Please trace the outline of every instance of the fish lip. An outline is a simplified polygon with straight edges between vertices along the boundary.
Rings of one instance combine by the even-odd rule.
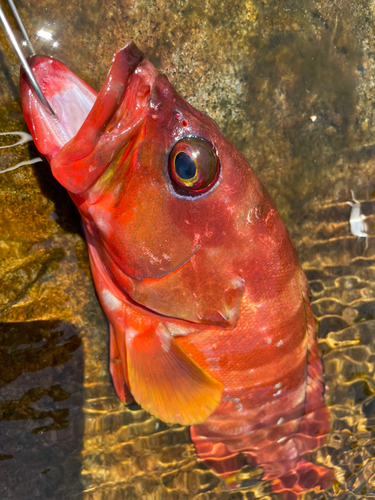
[[[136,70],[144,59],[144,55],[133,42],[129,42],[121,49],[115,53],[108,73],[99,93],[95,92],[88,84],[61,62],[54,58],[36,55],[28,59],[32,71],[45,97],[55,114],[51,114],[47,107],[39,100],[26,75],[22,68],[20,81],[22,106],[25,119],[40,152],[51,159],[55,156],[71,141],[78,141],[78,149],[81,153],[81,157],[92,151],[99,139],[103,130],[115,114],[126,92],[127,85],[130,77]],[[71,92],[74,105],[79,112],[68,107],[66,112],[66,95]]]

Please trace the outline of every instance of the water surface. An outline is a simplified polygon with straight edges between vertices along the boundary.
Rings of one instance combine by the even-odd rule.
[[[368,248],[349,231],[351,189],[368,217],[370,235],[374,233],[375,191],[374,89],[375,73],[374,7],[372,1],[324,0],[157,1],[85,0],[71,2],[20,0],[17,4],[38,52],[57,57],[98,90],[110,65],[113,52],[132,38],[189,102],[211,116],[248,159],[268,189],[291,234],[311,286],[326,377],[326,402],[332,416],[332,429],[325,446],[309,455],[310,460],[334,469],[337,481],[326,493],[307,493],[306,498],[375,498],[375,380],[374,373],[375,339],[375,241],[370,236]],[[115,394],[108,373],[108,325],[99,307],[92,282],[78,214],[65,191],[54,180],[47,164],[38,164],[0,175],[0,495],[2,499],[77,499],[228,500],[277,498],[267,482],[259,481],[262,470],[242,470],[244,489],[231,491],[197,459],[187,428],[165,425],[135,405],[125,409]],[[25,130],[18,94],[18,62],[0,36],[0,131]],[[0,169],[38,155],[34,147],[25,145],[0,151]]]

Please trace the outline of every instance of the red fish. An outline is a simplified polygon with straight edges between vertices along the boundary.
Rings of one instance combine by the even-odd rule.
[[[68,190],[82,217],[96,289],[103,309],[110,323],[110,367],[116,392],[125,403],[134,399],[147,410],[164,421],[189,425],[198,455],[221,475],[228,476],[239,470],[243,462],[263,467],[265,479],[274,480],[273,489],[297,495],[317,486],[327,487],[332,479],[331,471],[304,461],[302,454],[322,444],[329,427],[328,412],[324,406],[322,366],[316,342],[314,320],[310,307],[308,286],[289,235],[267,193],[243,156],[223,135],[215,123],[181,98],[170,83],[144,57],[132,42],[117,53],[102,89],[98,94],[60,62],[50,58],[35,56],[29,60],[39,85],[55,112],[55,117],[39,102],[24,74],[21,79],[21,93],[24,116],[39,151],[49,159],[54,177]]]

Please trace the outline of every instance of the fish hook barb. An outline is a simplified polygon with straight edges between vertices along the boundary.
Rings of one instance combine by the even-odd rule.
[[[36,80],[24,54],[23,53],[10,25],[0,4],[0,21],[7,35],[9,40],[17,55],[28,79],[32,87],[40,101],[52,115],[56,115],[48,102]],[[21,31],[26,43],[31,51],[32,55],[35,55],[35,51],[31,42],[27,34],[26,30],[17,10],[13,0],[7,0],[8,4]]]

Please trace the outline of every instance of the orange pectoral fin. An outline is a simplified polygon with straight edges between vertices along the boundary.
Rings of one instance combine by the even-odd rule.
[[[126,344],[129,382],[132,393],[139,404],[148,411],[165,422],[192,425],[205,421],[218,405],[222,394],[223,386],[195,363],[177,342],[162,323],[149,324],[141,333],[130,328],[126,330]]]
[[[131,403],[134,399],[128,387],[126,376],[127,372],[126,361],[125,334],[123,330],[119,331],[119,328],[110,324],[110,370],[114,386],[118,397],[126,404]]]

